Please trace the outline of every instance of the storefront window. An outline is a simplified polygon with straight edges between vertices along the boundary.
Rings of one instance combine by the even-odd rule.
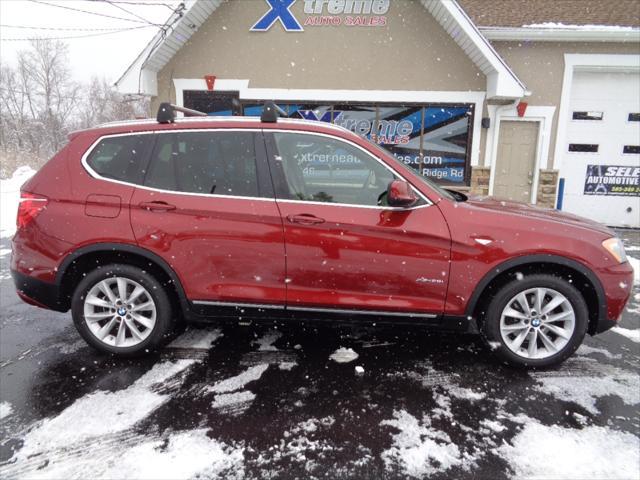
[[[456,107],[443,106],[439,107],[424,107],[423,138],[423,153],[421,173],[440,183],[447,184],[468,185],[469,181],[470,128],[471,124],[472,110],[470,106],[462,106]]]
[[[238,108],[240,104],[238,99],[239,97],[239,92],[216,92],[215,95],[208,91],[187,90],[183,92],[184,107],[196,110],[215,116],[230,116],[240,113]]]
[[[471,131],[473,109],[472,105],[438,104],[371,104],[338,103],[334,104],[291,102],[278,102],[278,106],[290,117],[338,124],[374,142],[391,152],[400,161],[439,184],[454,186],[468,186],[470,179],[470,167]],[[217,104],[211,100],[193,96],[190,107],[216,115],[225,114],[229,111],[224,103]],[[241,101],[243,114],[249,116],[260,116],[264,101]]]

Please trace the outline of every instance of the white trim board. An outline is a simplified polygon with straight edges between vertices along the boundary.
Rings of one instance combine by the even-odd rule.
[[[574,71],[601,71],[606,72],[627,71],[640,72],[640,55],[626,54],[564,54],[565,64],[556,138],[556,143],[554,152],[553,167],[556,171],[560,169],[564,151],[565,151],[566,131],[569,119],[570,108]]]
[[[576,41],[635,43],[640,42],[640,29],[612,26],[602,26],[590,29],[585,26],[577,26],[573,27],[565,26],[558,26],[556,27],[479,27],[480,32],[489,40],[496,41],[522,41],[547,42],[578,42]]]
[[[492,125],[492,131],[487,134],[487,150],[490,169],[489,195],[493,195],[494,182],[495,180],[500,127],[502,121],[526,121],[539,123],[538,136],[534,169],[534,175],[531,192],[530,200],[533,205],[537,202],[537,193],[539,182],[539,174],[541,168],[546,168],[550,146],[551,130],[556,106],[528,106],[523,117],[518,116],[517,108],[512,105],[502,107],[491,105],[488,107]]]
[[[525,95],[526,89],[524,85],[493,47],[481,33],[471,19],[455,0],[421,0],[424,6],[474,63],[486,76],[487,98],[520,98]]]
[[[240,100],[257,100],[264,101],[269,100],[292,101],[327,102],[360,102],[373,103],[380,102],[403,103],[465,103],[474,105],[474,119],[470,160],[472,166],[477,166],[479,162],[480,141],[481,133],[481,120],[486,92],[454,91],[417,91],[395,90],[339,90],[317,89],[282,89],[250,88],[248,79],[216,79],[213,91],[238,91]],[[184,90],[208,91],[205,79],[173,79],[175,89],[176,101],[177,106],[184,106]]]

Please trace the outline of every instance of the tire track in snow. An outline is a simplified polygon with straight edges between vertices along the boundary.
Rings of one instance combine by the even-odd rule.
[[[20,478],[46,475],[47,469],[65,468],[68,462],[94,464],[102,460],[108,463],[110,459],[129,448],[144,442],[149,442],[160,439],[158,435],[146,436],[135,433],[136,426],[170,400],[182,387],[193,366],[201,362],[221,333],[218,329],[210,332],[191,330],[174,341],[182,353],[189,352],[186,359],[165,359],[156,364],[129,387],[115,392],[95,391],[78,399],[55,417],[46,418],[30,426],[17,435],[13,436],[13,440],[22,441],[23,445],[8,461],[0,463],[0,478]],[[63,439],[69,444],[63,447],[57,447]],[[171,344],[167,349],[166,355],[172,355]]]
[[[150,438],[128,430],[104,436],[96,437],[67,446],[48,450],[35,453],[23,460],[13,459],[0,465],[0,478],[25,478],[40,470],[44,470],[49,466],[57,463],[76,462],[86,456],[87,452],[91,451],[92,462],[108,459],[116,451],[123,450],[139,443],[142,438],[146,440]]]

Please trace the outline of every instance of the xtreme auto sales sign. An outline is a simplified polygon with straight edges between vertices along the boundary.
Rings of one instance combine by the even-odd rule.
[[[280,22],[283,28],[288,32],[303,32],[305,26],[340,26],[367,27],[385,26],[387,22],[386,15],[390,7],[390,0],[300,0],[303,4],[303,16],[293,14],[291,7],[299,0],[265,0],[270,9],[252,26],[251,31],[258,32],[268,31],[276,22]]]
[[[619,165],[588,165],[587,167],[584,190],[584,195],[624,196],[640,196],[640,167],[625,166]]]

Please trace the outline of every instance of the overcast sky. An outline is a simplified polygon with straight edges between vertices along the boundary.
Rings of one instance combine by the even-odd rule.
[[[80,38],[71,38],[63,40],[68,44],[71,70],[76,80],[85,81],[95,75],[113,82],[120,76],[158,31],[157,27],[145,23],[142,19],[154,24],[163,24],[173,12],[164,5],[175,6],[181,2],[173,0],[111,0],[111,4],[104,0],[0,0],[0,61],[12,64],[18,51],[29,46],[27,41],[7,41],[10,39],[64,37],[110,33],[105,35]],[[69,10],[78,9],[119,18],[111,18]],[[98,29],[132,29],[136,29],[122,32],[116,32]],[[13,28],[18,26],[40,28]],[[61,8],[50,5],[64,6],[69,8]],[[86,30],[65,30],[67,29],[88,29]],[[121,8],[127,9],[130,13],[125,12]]]

